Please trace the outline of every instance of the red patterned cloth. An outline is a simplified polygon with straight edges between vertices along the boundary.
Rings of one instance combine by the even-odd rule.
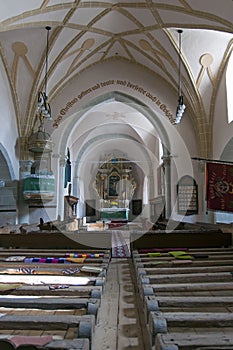
[[[27,344],[34,345],[43,346],[47,344],[53,340],[53,337],[49,335],[47,336],[13,336],[10,340],[15,346],[16,348],[21,345],[25,345]]]

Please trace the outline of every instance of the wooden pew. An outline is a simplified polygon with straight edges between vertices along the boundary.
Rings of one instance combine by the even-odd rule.
[[[59,349],[62,344],[68,349],[71,345],[71,339],[67,338],[85,337],[88,342],[76,342],[72,345],[79,346],[80,343],[80,349],[91,349],[92,345],[92,336],[95,325],[90,324],[90,319],[80,319],[84,316],[93,316],[95,321],[96,320],[101,301],[102,292],[104,287],[106,271],[110,260],[109,250],[102,250],[101,257],[90,258],[86,258],[84,262],[79,264],[73,262],[69,264],[61,263],[27,263],[15,261],[6,261],[5,257],[24,256],[49,256],[64,257],[67,250],[36,250],[31,252],[27,249],[7,250],[3,249],[0,253],[0,280],[2,277],[6,283],[9,278],[14,278],[19,282],[19,286],[12,290],[3,292],[5,295],[0,297],[1,312],[9,316],[5,321],[10,323],[8,325],[12,331],[20,332],[19,329],[23,329],[23,333],[27,334],[36,331],[42,334],[49,331],[52,335],[60,334],[64,339],[56,343],[53,342],[44,349],[50,348]],[[63,270],[80,268],[82,270],[83,266],[90,271],[81,272],[74,275],[63,275]],[[13,319],[9,318],[13,310],[15,316],[20,317],[21,321],[21,327],[15,329],[13,323]],[[47,327],[42,315],[50,316],[54,316],[54,326]],[[21,269],[32,268],[35,267],[33,274],[21,274]],[[78,326],[74,326],[69,320],[74,316],[80,317]],[[28,316],[29,316],[34,319],[36,323],[35,329],[27,324]],[[75,285],[78,280],[83,278],[88,279],[87,285]],[[66,331],[58,324],[62,316],[62,323],[67,325]],[[0,320],[0,333],[4,332],[5,329]],[[53,283],[56,278],[62,278],[62,282]],[[75,250],[75,253],[80,254],[88,251]],[[102,269],[101,273],[95,269]],[[20,310],[24,309],[25,314]],[[13,299],[13,295],[18,296]],[[89,252],[94,253],[91,249]],[[93,251],[97,254],[97,250]]]
[[[37,232],[30,232],[26,234],[0,234],[0,247],[9,248],[16,248],[39,249],[79,249],[83,250],[88,249],[111,249],[111,234],[108,232],[94,232],[90,233],[72,232],[47,231]]]
[[[97,314],[100,304],[100,299],[83,298],[71,297],[67,297],[67,294],[65,298],[49,297],[40,297],[42,296],[32,297],[27,296],[21,297],[15,297],[14,299],[6,297],[0,297],[0,302],[1,308],[10,308],[15,309],[19,308],[47,310],[55,310],[60,309],[64,310],[68,309],[81,310],[85,310],[86,314],[89,314],[97,316]]]
[[[232,295],[233,291],[233,286],[232,282],[206,283],[200,283],[198,282],[190,284],[188,283],[158,284],[154,285],[148,284],[143,284],[140,289],[140,295],[142,296],[165,295],[163,296],[172,294],[173,296],[178,295],[192,296],[194,294],[199,296],[208,295],[223,295],[228,296]]]
[[[47,333],[52,332],[53,334],[60,333],[66,333],[68,337],[67,339],[78,338],[87,338],[90,343],[90,349],[94,332],[95,320],[95,315],[84,315],[80,316],[72,315],[57,315],[59,314],[53,315],[46,313],[38,315],[34,314],[29,314],[25,315],[21,313],[19,314],[14,313],[14,315],[5,313],[1,314],[0,321],[0,326],[1,334],[3,330],[19,330],[23,331],[27,330],[34,331],[46,331]]]
[[[57,350],[64,349],[64,350],[67,349],[84,350],[88,350],[90,349],[89,340],[87,339],[74,339],[70,340],[61,341],[57,340],[53,341],[45,346],[44,348],[45,350],[48,349],[54,350],[59,349]]]
[[[233,317],[233,313],[227,312],[216,313],[216,312],[175,312],[151,312],[149,316],[149,330],[151,335],[152,349],[155,344],[155,341],[158,334],[168,334],[173,332],[173,329],[181,328],[180,333],[191,336],[190,335],[186,328],[191,329],[196,331],[196,335],[199,332],[203,333],[208,334],[208,331],[215,330],[214,340],[212,343],[213,346],[215,340],[217,343],[218,335],[218,331],[221,335],[221,329],[228,327],[232,327]],[[227,345],[233,345],[233,341],[232,343]]]
[[[37,286],[39,285],[24,285],[3,296],[0,296],[1,314],[10,318],[4,318],[6,325],[0,322],[0,334],[3,335],[5,329],[7,334],[9,328],[12,332],[16,331],[22,335],[27,335],[29,330],[31,335],[46,334],[59,335],[64,338],[63,343],[68,347],[71,338],[81,337],[88,339],[88,347],[86,342],[81,344],[80,349],[92,349],[92,338],[95,324],[94,320],[96,320],[101,301],[102,291],[102,287],[97,287],[87,290],[87,286],[83,286],[82,288],[70,285],[69,288],[50,290],[47,285]],[[79,325],[75,326],[70,321],[75,314]],[[18,326],[13,324],[20,318],[20,325]],[[90,297],[84,298],[88,290],[91,294]],[[60,345],[61,341],[57,343],[57,349],[61,350]],[[48,327],[46,322],[55,322]],[[78,293],[82,293],[81,298],[77,297]],[[16,320],[10,316],[18,316]],[[34,322],[34,326],[29,324]],[[51,349],[56,345],[51,345]],[[92,316],[88,319],[86,316]],[[15,294],[15,298],[11,297]],[[58,323],[62,321],[61,325]],[[30,275],[29,278],[34,276]]]
[[[171,312],[182,311],[192,311],[205,312],[206,310],[214,312],[228,312],[228,308],[233,308],[233,297],[231,296],[182,296],[158,296],[154,295],[152,296],[145,296],[143,306],[144,304],[144,313],[146,316],[146,321],[148,324],[150,312],[158,311],[162,312],[173,311]]]
[[[141,249],[150,247],[163,248],[169,247],[170,248],[192,248],[215,247],[227,247],[232,245],[232,234],[229,232],[223,232],[222,230],[215,228],[217,229],[210,229],[205,231],[197,230],[185,230],[163,231],[149,231],[145,233],[140,231],[135,231],[131,233],[130,242],[131,247],[131,251],[135,249]]]
[[[99,281],[98,283],[100,286],[100,277],[105,277],[110,260],[110,256],[109,251],[102,251],[101,253],[96,251],[92,252],[78,251],[78,250],[74,253],[70,253],[65,250],[58,250],[54,251],[48,250],[44,251],[40,250],[35,252],[38,254],[33,254],[33,251],[29,250],[18,249],[16,250],[6,250],[0,251],[0,274],[17,274],[29,271],[33,274],[38,275],[38,274],[63,275],[73,274],[79,276],[92,276],[99,277]]]
[[[192,255],[192,261],[186,261],[185,263],[193,264],[200,261],[205,264],[210,260],[213,264],[215,260],[224,260],[224,259],[228,260],[232,259],[233,247],[204,248],[158,248],[151,247],[144,249],[133,249],[132,254],[133,259],[136,263],[141,262],[148,265],[159,259],[164,261],[164,263],[169,262],[176,257],[174,253],[181,253],[184,255]],[[176,262],[179,263],[179,260]]]
[[[94,260],[97,259],[101,261],[109,262],[111,258],[111,250],[109,249],[92,249],[88,248],[88,247],[84,249],[80,248],[72,249],[41,249],[33,248],[35,249],[25,248],[5,248],[1,247],[0,252],[0,259],[3,259],[9,256],[20,255],[33,256],[38,255],[36,256],[42,255],[40,256],[52,255],[56,257],[58,256],[61,257],[65,257],[66,253],[81,254],[97,254],[101,255],[97,258],[95,256]],[[93,259],[91,258],[87,258],[92,261]]]
[[[158,334],[156,337],[155,345],[152,346],[152,350],[188,350],[192,349],[207,350],[220,350],[218,349],[226,350],[232,349],[233,343],[233,336],[231,333],[219,334],[217,336],[212,333],[208,332],[204,333],[200,333],[190,332],[186,334],[183,332],[170,332],[166,334]]]
[[[70,349],[81,350],[90,350],[90,344],[89,339],[85,338],[81,339],[79,338],[62,340],[54,339],[49,340],[44,346],[38,345],[41,341],[41,336],[38,342],[38,337],[34,337],[14,336],[9,336],[4,338],[0,338],[0,347],[2,350],[17,349],[21,349],[23,345],[24,349],[32,350],[30,349],[47,350],[51,349],[56,350],[66,350]],[[17,346],[16,344],[21,344],[21,346]],[[42,337],[42,340],[46,339]]]
[[[178,286],[187,282],[195,284],[195,278],[200,283],[211,282],[211,280],[221,282],[231,279],[231,273],[233,270],[233,249],[225,248],[220,248],[217,250],[211,250],[202,249],[196,250],[190,249],[185,253],[189,255],[195,254],[197,258],[191,260],[180,260],[173,257],[166,253],[154,258],[148,257],[148,255],[143,253],[139,254],[137,250],[133,252],[134,265],[139,283],[155,285],[155,280],[158,287],[167,283],[173,284],[175,280],[175,285],[174,290]],[[208,254],[208,258],[198,258],[206,254]]]
[[[140,275],[139,279],[141,284],[152,284],[177,283],[191,283],[212,282],[228,282],[232,281],[232,276],[230,272],[218,272],[214,273],[181,273],[165,275],[158,274],[158,275],[152,274],[154,275],[148,275],[145,277]]]
[[[151,253],[152,254],[160,254],[160,256],[150,256],[150,253],[140,253],[141,252],[135,249],[132,253],[135,269],[138,276],[160,275],[179,274],[191,274],[204,272],[208,273],[221,272],[231,272],[233,265],[233,248],[220,248],[218,249],[200,249],[198,250],[190,249],[180,252],[180,259],[172,255],[172,253],[177,253],[177,251],[171,251],[160,253]],[[187,258],[183,256],[187,254]]]
[[[45,334],[59,335],[64,341],[64,345],[68,339],[75,338],[88,338],[88,348],[91,349],[92,345],[92,338],[99,308],[102,299],[84,298],[78,298],[75,290],[73,288],[73,296],[68,296],[66,288],[58,291],[63,291],[62,298],[58,298],[61,294],[56,294],[56,288],[54,295],[52,290],[50,290],[51,294],[46,293],[48,296],[39,297],[40,289],[36,286],[23,286],[25,288],[23,296],[20,296],[20,289],[14,290],[15,299],[11,293],[0,297],[1,312],[0,316],[0,334],[4,337],[4,333],[8,334],[10,329],[13,334],[15,331],[19,334],[27,336],[28,334],[33,335],[47,335]],[[49,287],[42,285],[43,288]],[[85,342],[85,348],[87,348]]]
[[[191,260],[184,261],[168,255],[168,252],[163,253],[158,257],[150,257],[138,249],[134,249],[132,253],[140,298],[152,350],[159,349],[168,350],[183,349],[189,349],[188,344],[190,344],[190,349],[195,349],[195,345],[202,346],[221,346],[228,345],[233,346],[233,338],[231,334],[228,338],[228,333],[232,326],[233,316],[232,310],[233,302],[232,294],[233,290],[232,276],[233,268],[233,249],[230,247],[225,248],[211,247],[207,248],[188,248],[185,254],[196,256]],[[197,335],[204,335],[201,340]],[[214,332],[214,337],[209,335]]]
[[[39,286],[35,285],[31,286],[25,285],[21,285],[14,289],[13,289],[6,293],[3,292],[2,295],[6,295],[6,294],[10,295],[29,296],[46,296],[75,297],[80,298],[97,299],[101,299],[103,291],[103,286],[71,286],[67,289],[49,289],[49,287],[44,285]]]

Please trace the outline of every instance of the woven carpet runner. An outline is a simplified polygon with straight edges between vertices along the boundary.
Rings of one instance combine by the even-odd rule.
[[[115,231],[112,231],[112,257],[115,258],[127,258],[131,256],[131,254],[127,244],[125,240],[121,231],[116,230],[117,231],[113,230]]]

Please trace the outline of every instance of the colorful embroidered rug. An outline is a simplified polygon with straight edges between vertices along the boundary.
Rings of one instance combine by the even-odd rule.
[[[121,231],[115,230],[113,230],[112,233],[112,257],[115,258],[126,258],[131,257],[131,254],[129,248],[123,235]]]

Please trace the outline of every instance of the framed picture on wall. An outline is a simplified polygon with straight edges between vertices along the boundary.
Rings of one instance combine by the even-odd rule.
[[[198,214],[198,187],[195,180],[190,176],[187,175],[182,177],[179,181],[177,185],[177,198],[178,214],[187,215],[191,215]]]

